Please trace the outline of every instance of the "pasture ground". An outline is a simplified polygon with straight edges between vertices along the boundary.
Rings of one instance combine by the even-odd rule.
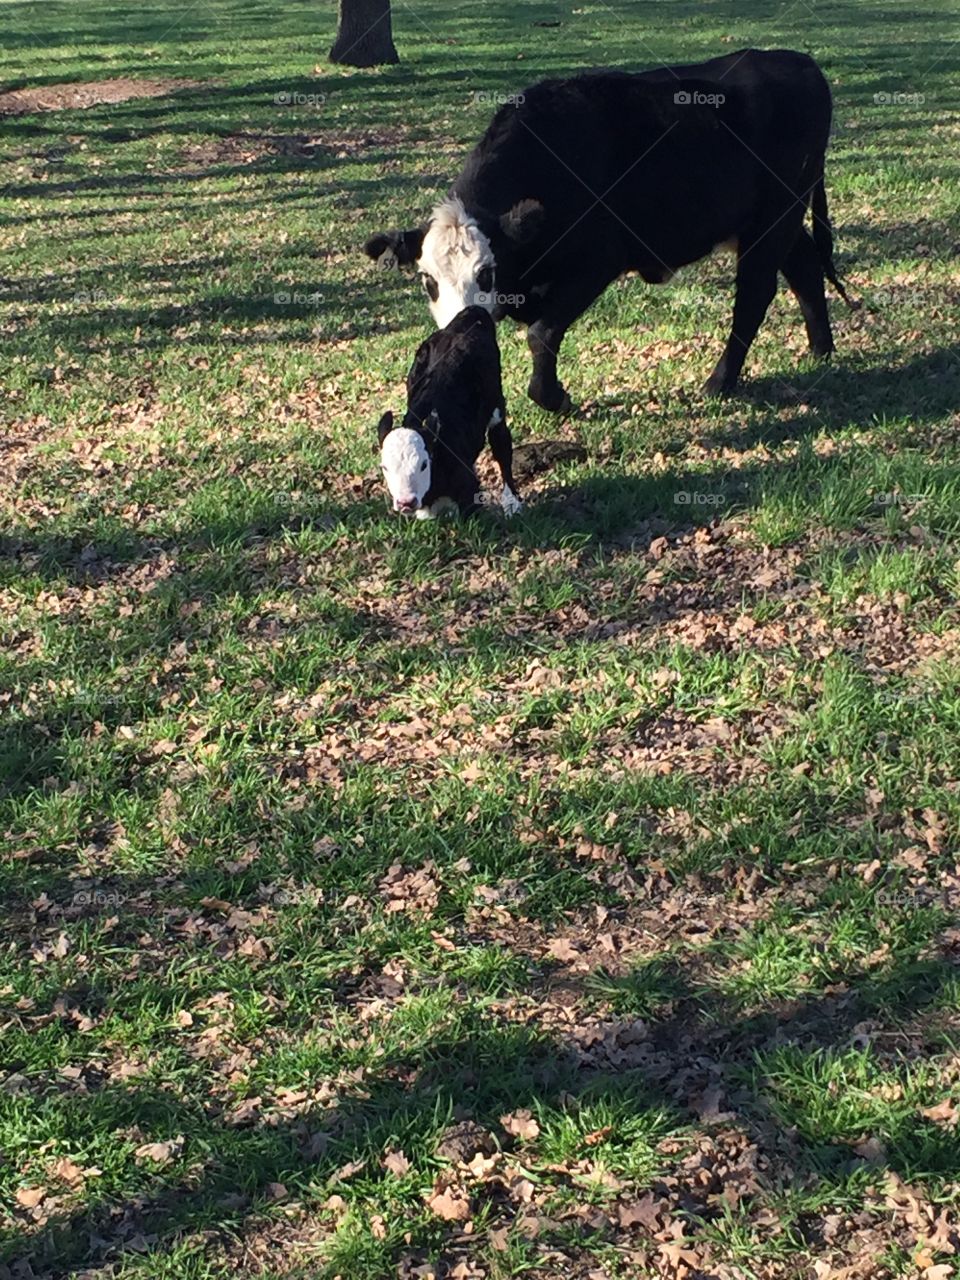
[[[399,67],[364,73],[326,66],[333,17],[317,3],[216,0],[174,6],[3,2],[3,89],[116,79],[192,81],[173,95],[6,116],[0,172],[0,829],[3,841],[0,954],[2,1275],[194,1280],[229,1276],[675,1278],[952,1277],[960,1269],[958,751],[960,295],[960,44],[950,0],[872,3],[395,3]],[[522,518],[427,525],[390,518],[372,467],[375,419],[402,401],[402,377],[429,318],[413,281],[377,273],[357,251],[366,234],[425,213],[503,96],[548,72],[693,59],[750,44],[809,49],[833,83],[837,118],[827,178],[841,266],[863,309],[832,305],[839,355],[828,369],[808,362],[795,302],[781,291],[750,357],[746,399],[707,404],[697,392],[720,350],[731,305],[731,262],[715,258],[657,290],[630,279],[611,289],[568,337],[560,367],[580,411],[560,424],[528,403],[523,336],[502,328],[507,393],[517,440],[579,440],[589,457],[530,479]]]

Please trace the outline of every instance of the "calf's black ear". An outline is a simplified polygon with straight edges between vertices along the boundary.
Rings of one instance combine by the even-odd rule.
[[[382,416],[377,426],[378,442],[381,448],[386,437],[393,428],[393,415],[391,411],[386,411]]]
[[[392,230],[376,234],[366,241],[363,251],[383,268],[393,268],[403,265],[410,265],[419,259],[425,232],[425,227],[407,230]]]
[[[541,232],[545,216],[545,209],[540,201],[533,199],[525,199],[520,201],[500,217],[501,228],[508,238],[519,244],[528,244]]]

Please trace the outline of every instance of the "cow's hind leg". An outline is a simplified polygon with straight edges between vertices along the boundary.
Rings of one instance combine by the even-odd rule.
[[[770,304],[776,294],[778,259],[763,242],[752,241],[753,247],[741,245],[736,274],[736,287],[732,331],[720,360],[704,387],[705,392],[710,395],[726,394],[734,390],[748,351]]]
[[[825,357],[832,353],[834,348],[824,286],[824,275],[820,257],[812,237],[805,228],[801,228],[782,265],[781,270],[789,287],[796,297],[802,311],[811,351],[818,356]]]
[[[495,409],[488,426],[487,438],[492,454],[498,465],[503,483],[501,502],[505,514],[510,517],[519,511],[522,504],[512,472],[512,459],[513,453],[512,436],[506,423],[505,406]]]

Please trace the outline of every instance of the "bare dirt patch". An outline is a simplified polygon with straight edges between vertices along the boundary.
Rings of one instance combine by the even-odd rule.
[[[28,114],[37,112],[84,109],[103,104],[114,104],[133,99],[161,97],[190,88],[201,87],[205,82],[187,79],[134,79],[122,77],[108,80],[77,83],[72,82],[11,90],[0,94],[0,114]]]
[[[296,159],[309,159],[323,156],[341,159],[352,158],[366,149],[383,146],[396,146],[407,136],[401,127],[372,130],[330,130],[312,134],[241,133],[208,138],[184,148],[181,157],[184,167],[192,169],[221,164],[251,164],[267,157],[288,157]]]

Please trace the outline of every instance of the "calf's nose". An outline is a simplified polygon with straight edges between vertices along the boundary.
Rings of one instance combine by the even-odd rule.
[[[398,512],[405,513],[415,513],[419,506],[419,500],[415,497],[410,498],[400,499],[395,500],[395,508]]]

